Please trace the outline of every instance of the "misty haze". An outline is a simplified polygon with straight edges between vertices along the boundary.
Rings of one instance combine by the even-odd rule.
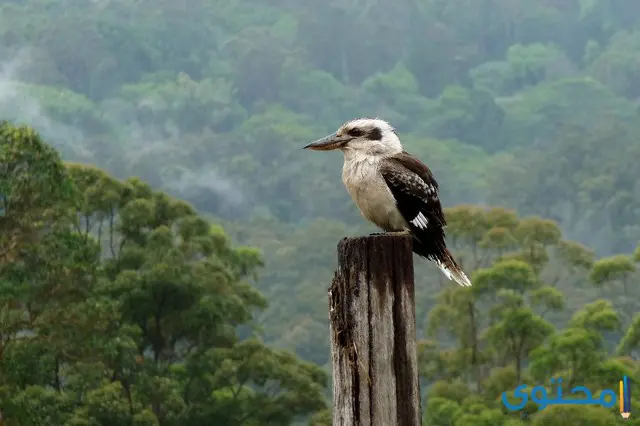
[[[623,375],[640,384],[640,92],[640,0],[380,0],[313,2],[241,0],[11,0],[0,2],[0,414],[5,426],[332,426],[331,362],[327,292],[336,267],[336,246],[340,238],[379,232],[361,216],[341,181],[342,153],[312,153],[301,148],[356,117],[379,117],[393,125],[405,149],[430,167],[438,183],[447,223],[447,243],[474,285],[469,289],[446,279],[434,263],[414,257],[422,426],[640,426],[639,415],[622,421],[619,408],[527,405],[521,412],[508,412],[499,398],[521,384],[550,386],[549,378],[563,376],[566,387],[585,386],[594,392],[615,389]],[[630,405],[640,407],[640,387]]]

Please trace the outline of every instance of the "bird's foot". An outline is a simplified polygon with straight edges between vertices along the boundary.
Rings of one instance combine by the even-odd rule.
[[[378,233],[373,233],[369,235],[372,236],[379,236],[383,235],[390,236],[396,235],[397,236],[403,236],[411,234],[409,230],[404,230],[402,231],[398,231]]]
[[[411,231],[409,230],[404,230],[400,231],[388,232],[385,234],[392,235],[410,235],[411,233]]]

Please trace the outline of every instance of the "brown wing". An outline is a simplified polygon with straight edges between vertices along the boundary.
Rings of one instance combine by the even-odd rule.
[[[395,198],[398,208],[408,222],[415,228],[425,231],[430,231],[446,226],[446,222],[438,194],[438,185],[430,169],[423,163],[405,152],[388,158],[381,170],[385,180]]]

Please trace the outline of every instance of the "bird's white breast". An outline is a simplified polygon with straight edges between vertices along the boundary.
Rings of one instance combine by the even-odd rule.
[[[364,217],[386,231],[401,231],[407,229],[407,223],[396,206],[396,202],[380,171],[381,157],[358,154],[345,156],[342,176],[345,186]]]

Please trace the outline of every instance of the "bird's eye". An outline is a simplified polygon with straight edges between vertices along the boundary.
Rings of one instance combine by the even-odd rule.
[[[356,137],[362,136],[363,135],[363,131],[361,129],[357,128],[352,128],[354,129],[351,129],[347,132],[349,136]]]

